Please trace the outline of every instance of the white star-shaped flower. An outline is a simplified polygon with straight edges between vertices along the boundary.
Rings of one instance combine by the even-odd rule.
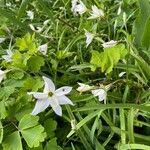
[[[114,47],[117,43],[117,41],[112,40],[108,42],[106,42],[102,44],[103,48],[109,48]]]
[[[46,44],[42,44],[44,45],[40,45],[38,48],[39,52],[40,52],[44,55],[48,54],[47,53],[48,45]]]
[[[6,71],[4,71],[0,70],[0,84],[1,82],[6,76]]]
[[[72,6],[71,10],[75,16],[76,15],[79,13],[81,15],[87,11],[87,9],[83,2],[80,0],[72,0]]]
[[[5,61],[10,62],[12,61],[12,58],[13,54],[11,50],[6,50],[7,55],[3,55],[2,57]]]
[[[85,33],[86,39],[86,48],[89,46],[92,41],[94,37],[94,34],[91,33],[86,31]]]
[[[55,87],[54,83],[48,78],[44,76],[43,77],[43,78],[45,85],[43,92],[44,93],[40,92],[28,92],[29,95],[33,95],[37,100],[35,107],[32,112],[32,115],[36,115],[41,112],[45,110],[48,106],[51,106],[54,111],[57,115],[62,116],[62,109],[60,105],[71,104],[69,105],[74,105],[71,100],[67,97],[65,95],[69,93],[72,89],[72,87],[66,86],[60,88],[56,90]]]
[[[92,7],[92,11],[91,16],[87,19],[94,19],[104,17],[104,13],[103,10],[97,8],[97,6],[93,5]]]
[[[29,24],[29,26],[31,29],[32,30],[37,33],[38,33],[42,32],[43,28],[39,27],[36,27],[36,30],[35,27],[34,28],[33,24]]]
[[[106,90],[105,90],[101,88],[100,89],[96,89],[91,91],[94,96],[98,96],[99,100],[100,101],[104,101],[105,103],[107,95],[107,94]]]
[[[34,12],[29,10],[30,11],[26,11],[27,15],[31,21],[32,20],[34,19]]]
[[[120,79],[125,73],[126,75],[126,72],[122,72],[120,73],[119,74]]]
[[[89,90],[93,89],[94,86],[90,86],[82,83],[78,83],[79,85],[79,86],[76,90],[82,93],[83,92],[89,91]]]

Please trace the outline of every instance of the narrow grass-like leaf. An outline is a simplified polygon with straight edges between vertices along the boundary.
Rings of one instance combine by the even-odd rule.
[[[122,144],[119,146],[120,150],[127,150],[131,149],[134,150],[132,149],[139,150],[137,149],[142,150],[150,150],[150,146],[142,144]]]
[[[118,108],[131,109],[133,107],[135,109],[139,109],[143,111],[147,111],[150,112],[150,106],[143,105],[131,104],[128,103],[124,104],[101,104],[90,107],[83,107],[75,109],[74,111],[89,111],[94,110],[109,109]]]
[[[26,8],[28,4],[32,2],[32,0],[22,0],[18,13],[17,18],[20,19],[23,15],[23,13],[25,13]]]
[[[85,124],[89,121],[96,116],[101,112],[104,110],[102,109],[100,110],[98,110],[91,113],[87,116],[81,121],[76,125],[76,129],[78,130],[79,129]],[[73,129],[67,136],[68,139],[75,131]]]
[[[126,129],[126,125],[125,118],[124,109],[119,109],[120,117],[120,121],[121,135],[121,142],[122,144],[126,144],[126,134],[124,132]]]

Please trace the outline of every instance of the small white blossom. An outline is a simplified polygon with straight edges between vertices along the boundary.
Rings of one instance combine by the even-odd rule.
[[[6,76],[6,71],[4,71],[0,70],[0,84],[1,82]]]
[[[35,27],[38,29],[34,29],[36,28],[31,24],[29,24],[29,26],[31,29],[32,30],[37,33],[38,33],[42,32],[43,28],[39,27]]]
[[[47,53],[48,45],[46,44],[42,44],[44,45],[40,45],[38,48],[39,51],[44,55],[48,54]]]
[[[54,111],[57,115],[62,116],[62,109],[60,105],[68,104],[73,105],[74,105],[71,100],[67,97],[65,95],[69,93],[72,89],[72,87],[66,86],[60,88],[56,90],[55,87],[54,83],[48,78],[43,76],[43,78],[45,85],[43,92],[44,93],[40,92],[28,92],[29,95],[33,95],[37,100],[35,107],[32,112],[32,115],[36,115],[41,112],[42,112],[49,106],[51,106]]]
[[[0,43],[4,42],[6,38],[1,37],[0,39]]]
[[[81,15],[87,11],[87,9],[83,2],[80,0],[72,0],[72,6],[71,10],[75,16],[76,15],[79,13]]]
[[[31,21],[32,20],[34,19],[34,12],[29,10],[30,11],[26,11],[27,13],[27,15]]]
[[[121,72],[120,74],[119,72],[119,77],[121,77],[125,74],[127,73],[125,72]]]
[[[3,55],[2,57],[5,61],[10,62],[12,61],[12,58],[13,54],[11,50],[7,50],[6,53],[7,51],[7,55]]]
[[[94,96],[98,96],[99,100],[100,101],[104,101],[102,100],[106,101],[107,93],[104,89],[100,88],[101,89],[96,89],[91,91]]]
[[[114,47],[117,43],[117,41],[111,40],[111,41],[103,43],[102,46],[105,48],[109,48]]]
[[[89,91],[89,90],[93,89],[93,86],[90,86],[82,83],[78,83],[79,85],[79,86],[76,90],[82,93],[83,92]]]
[[[92,7],[92,11],[91,16],[87,19],[94,19],[104,17],[104,13],[103,10],[97,8],[97,6],[93,5]]]
[[[94,34],[91,33],[86,31],[85,33],[86,39],[86,47],[88,47],[92,41],[94,37]]]

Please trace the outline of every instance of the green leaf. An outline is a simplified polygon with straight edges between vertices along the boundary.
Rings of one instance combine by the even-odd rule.
[[[8,99],[10,95],[14,93],[15,89],[13,86],[7,86],[0,88],[0,99]]]
[[[7,115],[7,113],[4,102],[2,101],[0,101],[0,119],[4,119]]]
[[[17,71],[19,70],[15,71],[11,71],[10,75],[9,73],[10,78],[17,79],[22,79],[24,75],[23,71]]]
[[[19,124],[19,128],[21,128],[23,130],[33,127],[37,125],[38,125],[38,123],[39,117],[37,116],[28,115],[24,115],[24,117],[20,120]]]
[[[7,86],[9,90],[9,87],[11,91],[12,89],[12,94],[14,92],[14,90],[13,92],[14,88],[19,87],[23,87],[24,81],[25,80],[18,80],[12,79],[8,79],[4,81],[4,84],[6,88]],[[14,76],[14,78],[15,78],[15,77]],[[7,96],[8,96],[8,95],[7,94]]]
[[[146,24],[150,16],[150,5],[148,0],[138,0],[139,4],[140,10],[138,17],[137,17],[134,25],[135,39],[136,45],[137,43],[140,47],[142,43],[141,42],[142,37],[146,38],[145,37],[147,36],[144,35],[143,37],[143,33],[145,34],[144,32]],[[146,42],[145,40],[144,43],[142,44],[146,44],[145,42]],[[142,42],[143,40],[144,40],[143,38]]]
[[[15,131],[15,132],[8,136],[5,140],[2,145],[3,145],[3,150],[23,150],[21,140],[20,135],[18,131]]]
[[[134,113],[135,113],[133,108],[132,107],[128,113],[127,124],[128,128],[128,132],[129,138],[128,136],[129,140],[129,143],[134,143],[134,123],[133,125],[134,117]]]
[[[26,8],[29,3],[31,3],[31,0],[22,0],[21,4],[19,9],[17,18],[20,19],[22,17],[23,13],[25,13]]]
[[[150,27],[150,18],[149,18],[146,23],[143,34],[141,41],[143,46],[146,46],[144,47],[149,48],[150,44],[150,29],[149,31]],[[150,8],[149,7],[149,9],[150,9]]]
[[[38,147],[41,141],[42,142],[43,142],[46,136],[45,132],[44,134],[44,129],[41,125],[37,125],[37,126],[30,128],[26,130],[23,130],[21,131],[22,135],[26,142],[29,147]]]
[[[24,89],[34,91],[38,91],[38,89],[42,88],[44,83],[41,79],[42,78],[36,77],[30,77],[26,79],[24,83]]]
[[[20,121],[19,124],[19,128],[23,137],[27,144],[30,148],[34,147],[38,147],[41,141],[42,142],[43,142],[46,136],[46,132],[45,134],[44,129],[41,125],[40,126],[38,122],[38,118],[37,116],[27,115],[29,114],[25,115]]]
[[[23,69],[27,69],[27,61],[30,57],[28,53],[23,53],[23,54],[18,51],[16,51],[13,55],[12,60],[13,58],[12,64],[15,68],[16,67]]]
[[[149,82],[150,80],[150,67],[148,63],[141,57],[133,53],[131,55],[135,58],[138,64],[142,70],[144,74],[148,80]]]
[[[101,66],[101,56],[99,52],[97,51],[92,51],[92,57],[90,63],[94,65],[90,68],[92,69],[90,70],[95,71],[97,67]]]
[[[56,130],[57,126],[57,122],[55,120],[51,119],[47,119],[44,123],[44,127],[48,137],[51,138],[55,136],[55,132],[54,131]]]
[[[113,67],[120,61],[118,60],[124,59],[125,55],[126,57],[127,51],[128,50],[126,50],[124,45],[122,44],[118,44],[120,45],[117,45],[111,48],[104,48],[104,52],[98,53],[100,52],[94,51],[92,53],[92,57],[90,63],[94,66],[92,67],[91,68],[93,72],[96,68],[101,67],[101,71],[103,72],[110,73],[113,69]]]
[[[16,40],[16,44],[19,48],[20,51],[27,51],[28,53],[29,54],[33,54],[37,52],[38,51],[35,41],[35,34],[31,35],[29,34],[31,33],[27,33],[23,38],[19,38]]]
[[[15,16],[14,12],[10,9],[9,10],[3,9],[1,6],[0,11],[0,17],[3,16],[1,17],[5,17],[10,20],[8,21],[12,23],[16,26],[14,27],[18,26],[26,28],[28,28],[25,23],[24,25],[22,22],[18,21],[16,17]]]
[[[36,72],[39,71],[42,66],[44,66],[44,58],[40,56],[34,56],[30,57],[30,59],[28,61],[28,66],[29,70]]]
[[[150,148],[150,146],[142,144],[120,144],[119,147],[120,150],[129,150],[130,149],[135,150],[133,149],[138,150],[138,149],[141,150],[149,150]]]
[[[54,150],[62,150],[62,148],[61,147],[57,145],[57,138],[54,138],[50,140],[46,145],[44,149],[45,150],[51,150],[49,149]]]
[[[2,143],[3,137],[3,127],[1,121],[0,122],[0,145]]]
[[[56,55],[59,60],[64,59],[73,55],[73,52],[71,52],[64,50],[60,50],[56,52]]]

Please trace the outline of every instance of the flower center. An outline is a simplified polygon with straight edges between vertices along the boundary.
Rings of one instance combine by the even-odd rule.
[[[48,94],[49,97],[52,97],[53,95],[52,91],[51,93],[50,91]]]

